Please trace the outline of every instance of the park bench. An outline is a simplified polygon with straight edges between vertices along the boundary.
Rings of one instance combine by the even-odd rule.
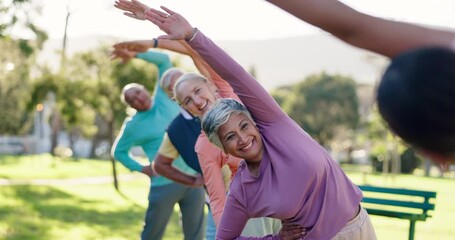
[[[381,187],[365,185],[360,185],[359,187],[362,191],[364,195],[362,202],[363,207],[365,208],[369,215],[375,215],[410,220],[409,236],[408,240],[414,240],[415,226],[417,221],[426,221],[427,217],[431,217],[428,212],[435,209],[435,204],[430,201],[436,198],[436,192],[406,189]]]

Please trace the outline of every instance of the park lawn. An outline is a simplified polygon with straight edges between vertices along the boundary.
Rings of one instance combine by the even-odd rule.
[[[121,194],[115,191],[112,184],[78,184],[46,186],[27,185],[13,186],[0,186],[0,239],[137,239],[141,230],[147,202],[148,180],[137,173],[138,177],[128,181],[120,181]],[[400,187],[433,191],[437,191],[436,209],[426,222],[418,222],[416,228],[416,240],[433,239],[438,240],[455,239],[455,228],[451,227],[455,221],[455,183],[453,179],[428,178],[409,175],[402,175],[395,177],[348,172],[348,176],[357,184],[369,184],[390,187]],[[44,176],[42,172],[50,172],[50,176],[57,177],[68,174],[74,177],[86,177],[98,175],[91,167],[109,176],[111,171],[111,165],[110,161],[82,160],[75,162],[70,160],[60,161],[57,165],[47,164],[42,164],[39,171],[24,170],[25,164],[14,157],[10,157],[7,164],[0,159],[0,178],[6,175],[11,180],[22,180],[21,175],[17,176],[6,172],[4,168],[5,164],[11,172],[28,172],[26,179],[51,177]],[[377,216],[370,216],[377,233],[378,239],[407,239],[409,226],[409,221]],[[167,229],[164,239],[175,240],[183,239],[178,219],[178,209],[177,206]],[[123,171],[123,166],[119,166],[119,170]]]
[[[121,195],[117,192],[111,184],[101,184],[57,186],[33,186],[29,185],[13,186],[0,186],[0,239],[21,239],[25,240],[40,239],[75,239],[107,239],[138,239],[142,228],[144,214],[147,206],[148,180],[139,178],[125,182],[120,182]],[[167,228],[165,239],[172,240],[182,240],[179,224],[178,208],[176,207],[170,223]]]
[[[21,180],[38,179],[63,179],[85,177],[112,176],[112,165],[110,160],[99,160],[80,158],[76,160],[72,158],[53,157],[49,154],[40,154],[38,155],[30,155],[16,156],[0,155],[0,179],[17,179]],[[117,168],[118,174],[130,173],[130,171],[117,163]]]
[[[75,239],[138,239],[142,229],[144,216],[148,201],[149,180],[140,173],[133,173],[134,177],[127,181],[120,180],[120,193],[115,190],[112,183],[106,184],[61,184],[48,186],[28,185],[0,186],[0,240],[7,239]],[[70,159],[54,158],[47,154],[30,156],[0,156],[0,179],[17,180],[25,181],[35,179],[56,179],[83,178],[112,175],[112,163],[107,160],[79,159],[78,160]],[[182,235],[179,224],[178,206],[176,206],[166,231],[164,239],[173,240],[180,240]],[[118,163],[117,168],[119,174],[131,174],[131,172]]]

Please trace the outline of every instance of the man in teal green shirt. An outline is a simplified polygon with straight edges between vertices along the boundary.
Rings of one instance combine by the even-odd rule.
[[[149,196],[149,203],[145,219],[145,223],[141,239],[153,240],[161,239],[170,216],[172,214],[175,203],[179,203],[182,214],[182,223],[185,239],[203,239],[204,231],[204,191],[202,187],[197,188],[189,187],[176,183],[164,177],[155,175],[149,163],[144,166],[134,159],[130,152],[132,147],[139,146],[144,150],[150,163],[154,160],[162,141],[166,129],[169,124],[179,113],[179,106],[167,96],[157,81],[153,98],[142,85],[134,83],[126,85],[122,92],[123,101],[138,112],[126,119],[112,149],[112,153],[115,159],[119,160],[124,166],[133,171],[141,172],[152,178]],[[172,66],[169,56],[163,53],[152,51],[136,54],[136,57],[156,65],[158,69],[158,79],[160,79],[163,73]],[[196,173],[185,164],[180,157],[172,163],[181,171],[191,174]]]

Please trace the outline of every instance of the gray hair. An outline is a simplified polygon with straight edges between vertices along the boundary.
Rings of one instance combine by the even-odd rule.
[[[210,84],[209,80],[203,76],[199,74],[195,73],[187,73],[185,74],[184,74],[177,79],[173,89],[175,101],[179,104],[181,104],[181,103],[177,97],[177,90],[179,85],[184,82],[191,80],[199,80],[204,82],[208,84]]]
[[[130,106],[130,104],[126,101],[125,97],[125,93],[132,88],[146,89],[145,88],[143,85],[136,83],[130,83],[126,85],[122,89],[120,97],[121,101],[121,102],[128,106]]]
[[[254,124],[254,121],[250,113],[244,105],[234,99],[230,98],[222,98],[217,100],[204,116],[202,118],[201,122],[201,126],[206,135],[211,143],[212,143],[220,148],[225,151],[223,147],[220,139],[218,135],[218,131],[220,127],[226,123],[232,115],[237,114],[244,113]]]
[[[171,84],[171,81],[175,74],[180,74],[180,76],[184,74],[184,72],[177,68],[170,68],[164,72],[161,78],[160,83],[161,88],[165,91],[168,89]]]

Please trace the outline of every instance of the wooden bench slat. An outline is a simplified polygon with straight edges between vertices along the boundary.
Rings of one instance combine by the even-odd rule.
[[[385,199],[368,197],[365,197],[361,200],[366,203],[367,203],[383,205],[388,205],[392,206],[405,207],[419,209],[426,211],[430,210],[434,210],[435,206],[434,204],[428,203],[414,202],[410,201],[394,200]]]
[[[416,221],[425,221],[429,217],[428,210],[435,210],[435,205],[429,201],[436,198],[436,192],[425,191],[396,188],[377,187],[375,186],[359,185],[359,188],[364,192],[364,196],[361,202],[365,203],[364,207],[370,215],[375,215],[410,220],[409,236],[409,240],[414,240],[415,226]],[[412,213],[411,209],[418,209],[423,211],[419,213]],[[412,198],[414,201],[408,201]],[[382,207],[386,209],[378,209]],[[411,212],[404,212],[408,210]],[[413,210],[416,212],[419,210]]]
[[[414,190],[399,188],[392,188],[378,187],[374,186],[360,185],[359,187],[362,191],[373,192],[388,193],[393,194],[408,195],[415,196],[419,196],[427,198],[435,198],[436,196],[436,192]]]
[[[403,212],[389,211],[380,209],[366,208],[365,208],[368,213],[368,214],[375,215],[397,218],[410,220],[425,221],[428,217],[432,217],[431,216],[424,214],[415,214]]]

